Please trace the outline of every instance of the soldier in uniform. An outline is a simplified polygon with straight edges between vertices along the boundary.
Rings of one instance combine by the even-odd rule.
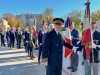
[[[46,34],[44,42],[43,50],[42,55],[42,62],[43,62],[46,67],[47,65],[47,75],[54,75],[52,74],[58,75],[62,75],[62,62],[63,58],[62,60],[63,56],[63,45],[69,48],[70,49],[74,50],[75,52],[77,49],[78,48],[71,45],[64,41],[59,31],[61,30],[61,25],[63,25],[64,21],[63,19],[59,18],[55,18],[54,20],[53,18],[54,28],[54,29]]]
[[[95,70],[95,74],[93,75],[98,75],[99,67],[98,62],[99,64],[99,59],[97,58],[99,58],[100,44],[100,33],[99,32],[94,29],[96,29],[95,22],[92,22],[92,35],[94,43],[88,47],[90,47],[90,49],[93,48],[94,58],[95,67],[94,65]],[[86,59],[85,47],[81,45],[81,44],[80,42],[78,51],[81,51],[83,49],[84,65],[85,67],[85,75],[91,75],[91,71],[92,57],[92,50],[90,53],[90,61],[89,59],[90,63],[90,65]]]

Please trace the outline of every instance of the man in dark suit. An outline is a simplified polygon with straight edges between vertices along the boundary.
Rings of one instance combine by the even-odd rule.
[[[10,33],[9,30],[10,32],[10,27],[8,27],[6,32],[6,36],[8,48],[10,45],[10,36],[9,38]]]
[[[13,47],[14,49],[15,37],[15,28],[13,27],[10,31],[10,48]]]
[[[5,39],[4,41],[5,35],[3,30],[2,29],[1,36],[1,46],[4,45],[5,47]]]
[[[42,28],[39,32],[38,37],[39,47],[38,60],[39,65],[40,63],[40,59],[42,52],[43,41],[44,41],[43,37],[44,35],[47,31],[47,26],[45,21],[43,19]]]
[[[21,49],[21,41],[22,37],[21,30],[19,27],[16,33],[17,45],[18,50],[20,47]]]
[[[24,38],[25,44],[25,51],[28,52],[29,42],[29,29],[27,27],[24,34],[25,40]],[[28,56],[30,56],[29,54]]]
[[[63,25],[64,21],[63,19],[59,18],[55,18],[54,20],[53,18],[54,28],[54,29],[46,34],[46,35],[43,46],[42,58],[42,62],[46,65],[44,66],[47,66],[47,75],[54,75],[52,74],[58,75],[62,75],[62,67],[63,53],[63,45],[69,48],[70,49],[74,50],[75,52],[77,49],[77,47],[74,47],[69,44],[63,40],[63,39],[59,31],[61,30],[61,25]]]
[[[96,29],[95,22],[92,22],[92,35],[94,44],[93,42],[92,45],[89,45],[90,49],[90,51],[92,47],[93,48],[94,58],[95,67],[94,65],[95,71],[94,69],[95,73],[94,75],[98,75],[99,67],[98,62],[99,64],[99,59],[97,58],[99,58],[100,44],[100,33],[99,32],[94,29]],[[89,65],[87,60],[86,59],[86,54],[84,44],[82,47],[81,43],[81,41],[79,45],[78,44],[79,48],[77,51],[82,51],[83,48],[83,51],[84,62],[85,70],[85,75],[91,75],[91,64],[93,63],[92,58],[92,51],[91,50],[90,52],[90,61],[89,59],[90,65]]]
[[[71,55],[70,60],[71,60],[70,64],[71,62],[71,66],[67,67],[67,69],[72,69],[72,72],[75,72],[77,70],[78,64],[78,55],[75,51],[75,54],[74,51]],[[72,24],[70,28],[71,32],[72,42],[73,46],[76,46],[79,40],[79,31],[78,30],[74,28],[74,22],[72,22]]]

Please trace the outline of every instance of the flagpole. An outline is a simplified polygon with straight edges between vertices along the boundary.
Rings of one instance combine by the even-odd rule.
[[[95,71],[94,64],[94,52],[92,47],[92,63],[93,75],[95,75]],[[92,40],[91,44],[92,43],[93,46],[93,38],[91,33]],[[92,33],[92,28],[91,31]]]
[[[95,71],[94,64],[94,56],[93,47],[92,48],[92,65],[93,75],[95,75]],[[92,42],[92,46],[93,44],[93,38],[91,33],[92,40],[91,44]],[[91,22],[90,24],[91,20],[90,22],[89,20],[89,24],[91,28]],[[90,30],[92,34],[92,27]],[[89,18],[90,15],[88,15],[89,19],[90,20],[90,16]],[[89,2],[90,2],[90,0],[86,0]]]

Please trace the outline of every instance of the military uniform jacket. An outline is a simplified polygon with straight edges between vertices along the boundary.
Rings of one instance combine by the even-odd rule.
[[[97,31],[96,30],[93,34],[93,40],[96,45],[100,45],[100,33]],[[100,48],[98,47],[95,48],[97,49],[93,49],[94,57],[94,62],[97,63],[99,62],[99,58],[98,60]],[[81,51],[83,47],[83,55],[84,59],[86,59],[86,55],[84,46],[80,45],[82,44],[80,42],[78,51]],[[92,64],[92,52],[90,52],[90,61]],[[98,40],[98,42],[95,41]]]
[[[61,38],[61,34],[59,35],[57,35],[56,31],[53,29],[52,31],[47,33],[45,37],[44,44],[43,48],[42,55],[43,60],[45,60],[48,62],[48,65],[57,65],[62,64],[63,50],[63,45],[67,46],[68,48],[72,49],[72,47],[74,47],[69,44],[65,42],[64,41],[62,37]],[[48,60],[46,60],[46,59],[47,59]]]

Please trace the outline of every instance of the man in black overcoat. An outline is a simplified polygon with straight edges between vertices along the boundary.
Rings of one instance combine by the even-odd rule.
[[[78,48],[71,45],[64,41],[60,33],[61,27],[64,23],[64,20],[60,18],[55,18],[54,20],[53,18],[54,28],[54,29],[46,34],[43,46],[42,58],[42,62],[46,65],[44,66],[47,66],[47,74],[45,75],[54,75],[52,74],[58,75],[62,75],[62,67],[63,53],[63,45],[69,48],[70,49],[74,50],[75,52],[77,49]]]

